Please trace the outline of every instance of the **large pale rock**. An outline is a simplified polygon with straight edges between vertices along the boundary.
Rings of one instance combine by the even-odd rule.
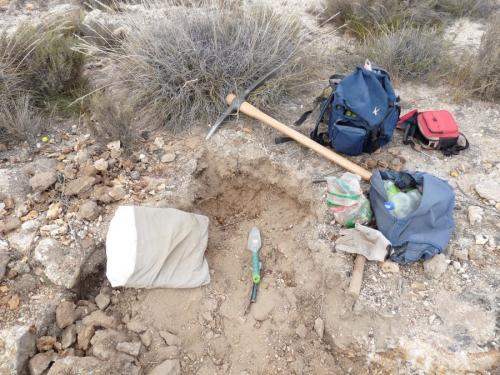
[[[31,178],[29,182],[31,187],[34,192],[42,192],[48,189],[57,182],[57,174],[53,171],[39,171]]]
[[[496,202],[500,202],[500,182],[491,179],[484,181],[480,182],[475,185],[475,188],[478,194],[483,198],[488,200],[492,200]]]
[[[28,360],[35,352],[36,348],[35,339],[35,335],[31,332],[30,327],[17,325],[7,329],[0,330],[0,374],[22,374],[26,371]]]
[[[46,277],[55,284],[69,289],[73,288],[76,284],[85,260],[85,258],[78,249],[74,249],[68,248],[58,241],[51,238],[44,238],[39,243],[35,250],[34,260],[43,264]]]
[[[109,368],[105,362],[101,361],[94,357],[86,356],[88,357],[78,357],[70,356],[57,360],[50,369],[47,375],[65,375],[69,374],[80,375],[92,374],[93,375],[108,375]]]
[[[69,182],[64,188],[63,193],[68,196],[72,196],[81,195],[90,191],[92,187],[96,181],[95,177],[91,176],[83,176]]]
[[[10,245],[21,253],[25,254],[29,253],[33,245],[38,232],[40,225],[40,221],[36,220],[30,220],[23,223],[19,231],[11,234],[9,238]]]
[[[149,371],[149,375],[180,375],[181,373],[180,363],[179,360],[166,360],[159,365],[154,368],[150,373]]]

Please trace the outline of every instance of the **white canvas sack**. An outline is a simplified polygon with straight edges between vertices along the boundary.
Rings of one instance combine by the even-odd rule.
[[[134,206],[120,206],[111,221],[107,235],[106,244],[107,267],[106,274],[108,279],[113,287],[122,286],[140,288],[190,288],[197,287],[210,283],[210,277],[208,264],[204,256],[208,240],[208,228],[209,220],[206,216],[194,214],[170,208],[157,208]]]

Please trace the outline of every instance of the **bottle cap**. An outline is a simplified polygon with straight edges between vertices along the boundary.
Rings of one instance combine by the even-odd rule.
[[[385,208],[389,210],[394,210],[395,206],[393,202],[389,201],[388,201],[384,203]]]

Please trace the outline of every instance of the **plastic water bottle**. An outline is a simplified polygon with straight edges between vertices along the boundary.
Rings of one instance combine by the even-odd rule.
[[[401,192],[395,184],[391,181],[384,181],[384,186],[386,190],[387,194],[389,200],[384,204],[387,209],[397,218],[403,218],[407,216],[413,212],[417,209],[420,203],[421,199],[421,193],[416,189],[411,190],[407,193]]]

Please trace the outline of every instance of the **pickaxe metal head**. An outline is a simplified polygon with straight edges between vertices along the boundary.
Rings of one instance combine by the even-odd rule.
[[[210,131],[207,135],[206,140],[207,140],[212,136],[227,117],[238,110],[242,103],[244,103],[249,94],[253,91],[259,86],[267,79],[279,70],[284,64],[280,64],[280,65],[270,71],[252,83],[242,94],[238,96],[233,100],[231,104],[219,117],[211,127]]]

